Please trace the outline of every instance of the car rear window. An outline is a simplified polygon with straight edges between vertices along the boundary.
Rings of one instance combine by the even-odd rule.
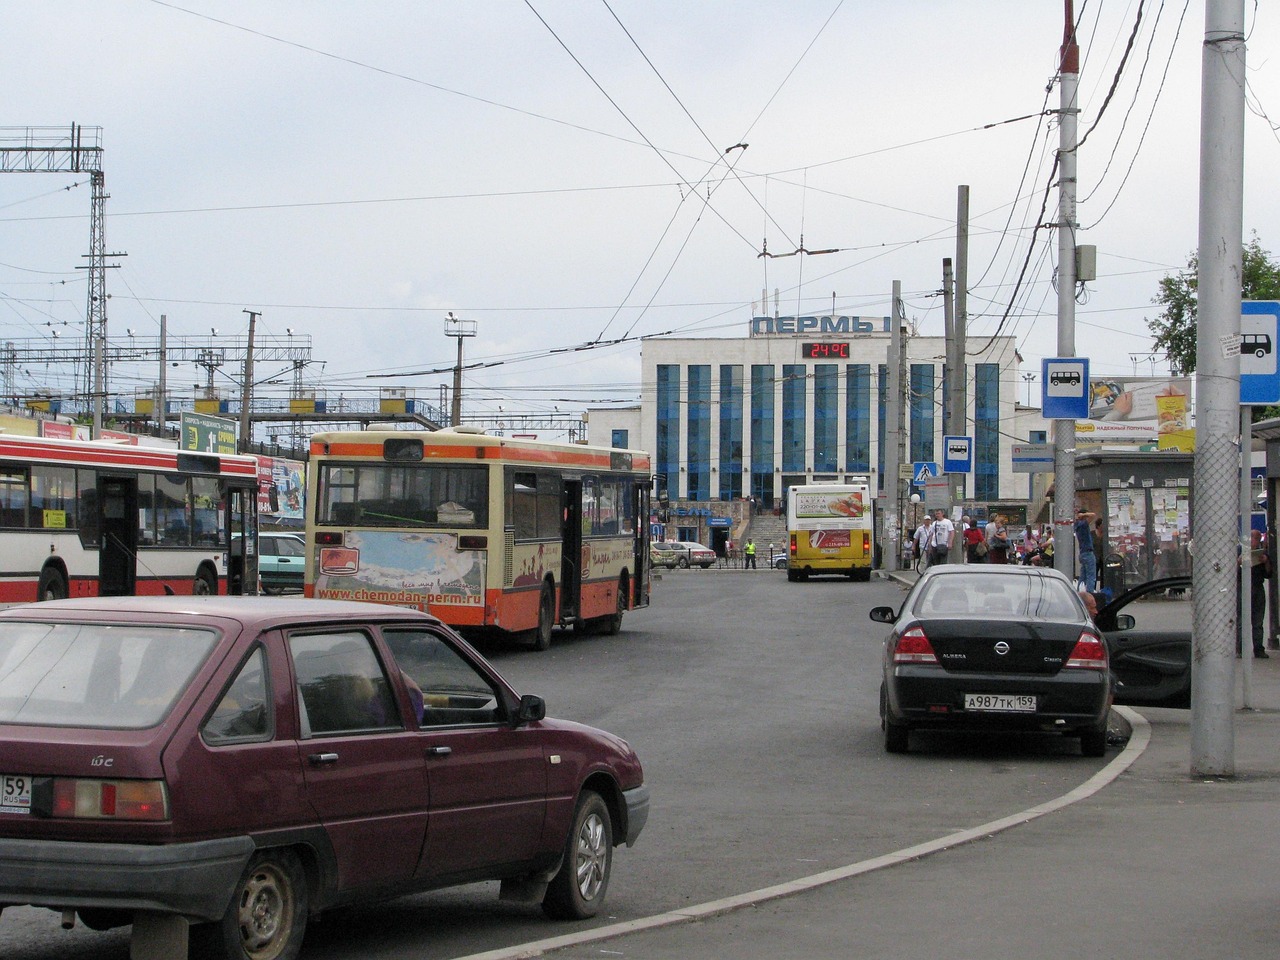
[[[1069,584],[1055,578],[1023,576],[1000,577],[958,574],[937,577],[923,589],[914,606],[914,613],[919,617],[978,616],[993,618],[1009,617],[1076,620],[1084,617],[1083,606]]]
[[[164,718],[215,645],[218,635],[213,629],[164,626],[41,623],[12,621],[0,623],[0,723],[121,729],[152,727]]]

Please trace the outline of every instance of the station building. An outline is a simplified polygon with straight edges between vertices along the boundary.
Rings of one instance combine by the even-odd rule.
[[[765,509],[781,502],[787,486],[869,476],[879,496],[896,477],[892,461],[886,466],[886,421],[891,319],[847,316],[753,317],[745,337],[646,339],[642,346],[642,383],[640,407],[589,410],[587,435],[589,443],[645,449],[654,456],[657,498],[689,503],[753,499]],[[967,481],[966,501],[990,502],[1027,497],[1027,477],[1012,474],[1011,445],[1021,441],[1014,426],[1020,360],[1013,337],[970,337],[965,373],[967,414],[965,434],[972,436],[973,470]],[[949,399],[944,337],[904,335],[903,382],[907,462],[943,461],[943,429]]]

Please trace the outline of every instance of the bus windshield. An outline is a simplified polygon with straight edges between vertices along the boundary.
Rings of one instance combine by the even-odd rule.
[[[324,464],[320,470],[316,522],[323,525],[358,525],[370,527],[451,527],[488,528],[489,468],[481,465],[413,463],[408,464],[359,463],[355,464]]]

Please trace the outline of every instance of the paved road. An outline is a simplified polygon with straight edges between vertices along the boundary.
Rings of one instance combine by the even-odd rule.
[[[519,689],[546,695],[552,713],[599,724],[632,740],[642,756],[654,795],[654,812],[638,847],[617,852],[608,916],[584,925],[549,924],[534,909],[497,903],[494,885],[480,885],[343,912],[314,927],[302,960],[361,957],[427,960],[510,949],[545,938],[678,911],[887,855],[1053,801],[1083,784],[1119,753],[1097,761],[1079,757],[1075,743],[1031,736],[995,744],[964,737],[917,738],[907,757],[885,755],[875,715],[880,627],[866,620],[866,608],[901,599],[898,585],[825,580],[790,585],[779,571],[693,571],[669,573],[656,585],[654,609],[629,615],[622,635],[578,640],[560,636],[545,655],[494,648],[486,651]],[[831,956],[846,951],[862,956],[1058,956],[1026,944],[1078,925],[1096,904],[1116,911],[1116,934],[1177,913],[1156,896],[1162,870],[1184,878],[1218,841],[1183,821],[1202,796],[1210,810],[1238,810],[1240,839],[1257,838],[1256,815],[1274,814],[1273,781],[1251,774],[1231,784],[1193,785],[1186,780],[1185,714],[1157,711],[1152,741],[1130,772],[1089,800],[958,850],[709,920],[562,950],[562,956]],[[0,923],[0,955],[10,960],[120,960],[128,954],[124,934],[62,933],[48,911],[10,910]],[[1280,694],[1280,659],[1258,664],[1255,693],[1270,679]],[[1259,873],[1242,867],[1228,878],[1266,897]],[[1066,952],[1062,956],[1144,955],[1143,951]],[[1136,905],[1132,891],[1151,892],[1155,905]],[[985,926],[1004,930],[1004,940],[983,939]],[[1272,713],[1245,718],[1265,726]]]

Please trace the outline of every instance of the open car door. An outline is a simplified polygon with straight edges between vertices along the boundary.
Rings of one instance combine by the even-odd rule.
[[[1150,581],[1125,592],[1099,611],[1095,623],[1104,635],[1116,684],[1114,702],[1122,705],[1190,708],[1191,690],[1192,616],[1190,601],[1191,577],[1181,576]]]

